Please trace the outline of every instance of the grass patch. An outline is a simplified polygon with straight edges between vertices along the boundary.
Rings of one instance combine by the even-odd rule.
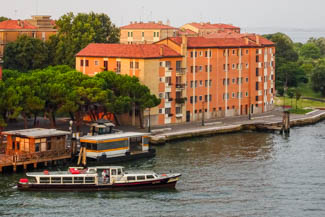
[[[325,108],[325,103],[323,102],[314,101],[306,99],[299,99],[297,103],[297,108],[300,109],[308,107],[313,108]],[[291,106],[293,110],[294,109],[296,108],[296,101],[295,99],[291,99],[287,97],[285,99],[285,106]],[[275,100],[275,104],[278,106],[283,106],[284,104],[284,97],[276,97]]]
[[[310,82],[306,84],[301,84],[299,85],[299,89],[302,95],[302,96],[307,97],[315,98],[324,99],[324,96],[323,98],[320,92],[316,92],[312,89],[311,82]]]
[[[289,110],[290,113],[297,114],[305,114],[309,112],[313,111],[313,109],[308,109],[296,108],[298,109],[293,108]]]

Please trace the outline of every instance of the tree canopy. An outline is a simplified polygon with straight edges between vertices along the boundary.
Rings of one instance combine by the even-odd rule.
[[[19,73],[13,70],[4,70],[4,80],[0,82],[0,125],[4,124],[8,119],[17,118],[19,114],[25,119],[25,127],[27,127],[27,118],[34,117],[34,123],[38,114],[43,114],[49,118],[52,128],[56,125],[55,117],[59,114],[67,114],[76,122],[78,127],[82,124],[83,118],[87,115],[93,120],[101,119],[110,112],[115,115],[126,113],[131,111],[133,105],[135,105],[140,114],[139,118],[142,118],[141,114],[145,108],[153,107],[160,104],[160,100],[156,96],[151,94],[149,88],[141,84],[138,78],[125,75],[119,75],[114,72],[105,71],[98,74],[94,77],[90,77],[67,66],[62,65],[42,69],[29,71],[25,73]],[[140,119],[140,122],[144,120]]]
[[[4,68],[11,69],[19,70],[20,71],[25,72],[29,70],[46,67],[48,64],[48,51],[47,47],[41,40],[34,38],[29,37],[25,35],[21,35],[15,42],[10,42],[5,46],[4,55]]]
[[[92,12],[88,14],[84,13],[79,13],[75,15],[71,12],[62,16],[56,23],[58,30],[59,30],[57,35],[51,37],[48,43],[49,49],[54,53],[52,65],[61,64],[65,64],[74,67],[75,65],[75,54],[85,47],[90,43],[115,43],[119,42],[119,29],[112,23],[110,19],[107,15],[103,13],[99,14]]]
[[[2,16],[0,16],[0,22],[4,21],[9,20],[9,18]]]
[[[300,55],[305,58],[317,59],[320,58],[321,54],[320,48],[315,44],[313,43],[307,43],[303,45],[300,49]]]
[[[312,82],[313,88],[316,92],[317,91],[321,92],[322,96],[324,96],[325,98],[325,59],[321,59],[316,65],[313,71],[312,78]]]

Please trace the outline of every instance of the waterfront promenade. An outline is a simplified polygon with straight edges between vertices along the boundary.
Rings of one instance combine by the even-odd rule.
[[[249,120],[247,115],[243,116],[228,117],[206,120],[203,127],[201,121],[178,124],[172,124],[161,126],[152,126],[150,139],[152,144],[159,144],[174,140],[194,137],[199,136],[227,133],[233,133],[245,130],[278,131],[282,122],[282,118],[283,112],[282,107],[278,107],[272,111],[260,114],[251,115],[251,120]],[[325,110],[315,110],[306,114],[290,114],[290,121],[292,126],[311,124],[317,122],[321,119],[325,119]],[[69,130],[69,119],[65,118],[57,118],[57,128],[61,130]],[[148,132],[148,128],[142,129],[130,126],[120,126],[116,128],[124,131],[143,132]],[[6,130],[23,129],[23,124],[20,120],[19,122],[9,124]],[[41,119],[39,122],[40,126],[45,128],[50,125],[48,120]],[[82,127],[83,133],[87,133],[90,128],[86,125]]]

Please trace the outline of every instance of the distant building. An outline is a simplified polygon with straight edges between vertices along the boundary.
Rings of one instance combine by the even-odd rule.
[[[55,35],[57,33],[57,29],[55,29],[55,21],[50,19],[50,16],[32,16],[32,19],[22,20],[7,20],[0,23],[0,59],[4,58],[3,57],[4,49],[5,45],[16,40],[20,35],[25,35],[43,40],[43,41],[48,40],[51,35]]]
[[[79,52],[76,56],[76,70],[88,75],[93,76],[103,71],[114,71],[118,74],[124,74],[138,77],[141,83],[149,87],[152,93],[161,98],[162,102],[158,107],[151,109],[151,125],[160,125],[177,122],[177,118],[175,114],[182,112],[177,110],[175,99],[175,93],[178,88],[184,89],[186,85],[180,86],[176,86],[175,75],[181,71],[182,64],[181,63],[182,58],[181,54],[165,45],[153,44],[143,44],[139,45],[133,44],[89,44],[88,46]],[[124,124],[138,125],[138,118],[135,118],[136,112],[132,114],[123,116],[120,121]],[[144,115],[145,119],[149,118],[147,111]]]
[[[197,34],[197,36],[205,36],[212,33],[227,32],[231,32],[240,33],[240,28],[229,24],[212,24],[209,22],[205,23],[203,22],[199,23],[193,22],[194,23],[189,23],[182,26],[179,28],[183,31],[185,31],[185,30],[193,32]]]
[[[178,29],[169,25],[165,25],[160,21],[158,22],[150,22],[146,23],[142,22],[132,22],[128,25],[120,27],[120,43],[125,44],[150,44],[166,38],[169,37],[174,37],[177,35]]]

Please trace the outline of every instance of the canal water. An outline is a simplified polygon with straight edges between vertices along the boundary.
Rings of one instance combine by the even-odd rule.
[[[157,155],[154,159],[131,162],[123,164],[127,169],[135,169],[154,170],[158,172],[179,172],[183,174],[175,190],[138,191],[78,193],[74,192],[63,193],[53,192],[19,192],[14,188],[15,182],[24,174],[0,175],[0,215],[9,216],[111,216],[273,216],[325,216],[325,121],[315,125],[292,129],[290,137],[265,133],[240,133],[200,138],[176,142],[157,147]]]

